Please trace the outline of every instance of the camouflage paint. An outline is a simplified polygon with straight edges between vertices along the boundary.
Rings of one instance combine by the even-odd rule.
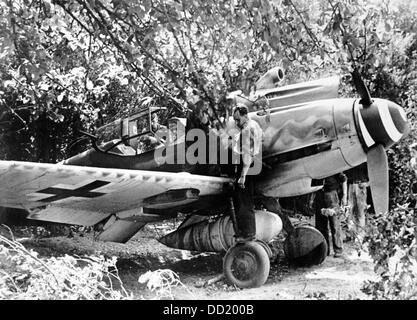
[[[312,179],[320,179],[345,170],[366,160],[366,156],[359,140],[354,121],[353,107],[354,99],[333,99],[318,101],[284,110],[276,109],[271,110],[269,123],[263,117],[253,116],[262,126],[265,134],[264,141],[264,160],[292,150],[300,150],[311,146],[329,144],[331,149],[283,163],[278,163],[270,168],[264,167],[257,183],[257,191],[267,196],[282,197],[305,194],[320,188],[311,186]]]

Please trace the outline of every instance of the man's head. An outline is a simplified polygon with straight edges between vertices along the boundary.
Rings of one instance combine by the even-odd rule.
[[[242,129],[245,125],[249,119],[248,114],[248,109],[245,105],[238,103],[233,112],[233,118],[237,126]]]

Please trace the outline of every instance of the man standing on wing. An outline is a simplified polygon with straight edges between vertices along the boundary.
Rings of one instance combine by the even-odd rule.
[[[261,170],[262,162],[261,154],[263,131],[256,121],[249,119],[248,112],[248,108],[242,104],[237,104],[233,112],[233,117],[238,131],[234,138],[233,148],[236,158],[239,157],[239,161],[237,167],[237,180],[233,200],[236,213],[237,231],[237,241],[240,242],[254,240],[256,232],[254,203],[254,175],[259,174]]]

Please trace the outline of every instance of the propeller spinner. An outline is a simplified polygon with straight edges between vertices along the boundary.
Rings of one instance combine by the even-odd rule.
[[[362,136],[363,146],[367,154],[367,165],[371,191],[375,212],[382,212],[384,213],[388,211],[388,192],[389,188],[388,171],[388,159],[385,150],[397,142],[407,134],[409,130],[405,111],[398,105],[390,101],[383,99],[372,99],[366,86],[356,68],[352,75],[353,82],[361,98],[355,109],[356,110],[358,126]]]

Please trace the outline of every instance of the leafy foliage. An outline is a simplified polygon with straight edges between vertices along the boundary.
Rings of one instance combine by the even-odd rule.
[[[146,286],[151,292],[155,292],[155,299],[169,299],[173,300],[174,298],[172,291],[172,288],[179,286],[181,286],[188,290],[186,286],[181,282],[179,277],[176,273],[169,269],[159,269],[154,271],[149,271],[141,275],[138,280],[139,283],[146,284]]]
[[[416,238],[417,230],[414,209],[410,209],[402,207],[397,207],[388,214],[377,214],[371,217],[371,221],[365,241],[368,243],[369,252],[375,261],[375,271],[380,277],[380,281],[370,281],[365,284],[362,290],[366,293],[371,295],[375,299],[417,299],[417,245]]]
[[[93,257],[77,258],[67,255],[63,257],[41,258],[34,250],[28,250],[20,243],[0,235],[0,299],[23,300],[27,299],[52,300],[78,300],[82,299],[91,300],[99,300],[103,299],[110,300],[132,299],[131,295],[127,293],[117,273],[116,259],[106,259],[102,257]],[[118,285],[119,290],[112,287],[114,282]]]
[[[394,10],[388,3],[366,3],[359,0],[347,1],[320,0],[307,3],[297,0],[276,1],[262,0],[211,1],[195,0],[120,1],[100,0],[90,1],[33,0],[3,1],[0,7],[2,14],[0,26],[2,53],[0,57],[1,81],[0,120],[2,124],[0,150],[4,159],[57,162],[86,148],[86,143],[73,144],[80,136],[78,130],[90,130],[142,104],[144,97],[152,97],[158,105],[167,107],[171,114],[179,115],[191,110],[199,103],[206,103],[220,115],[226,111],[225,98],[228,92],[238,89],[249,92],[254,81],[270,67],[280,65],[287,69],[287,77],[290,81],[304,80],[331,72],[348,72],[353,66],[360,67],[365,75],[372,75],[377,69],[390,71],[386,66],[394,59],[401,59],[396,50],[398,42],[407,41],[412,30],[407,30],[414,20],[410,15],[402,16],[412,6],[403,1]]]

